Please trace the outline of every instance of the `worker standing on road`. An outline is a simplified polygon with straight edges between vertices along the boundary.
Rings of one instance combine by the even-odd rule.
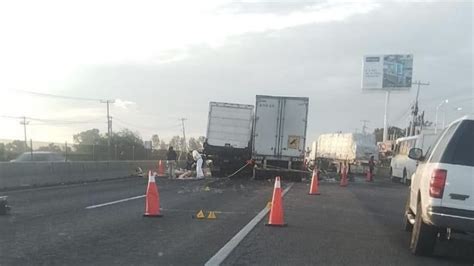
[[[167,153],[167,161],[169,172],[169,176],[170,178],[174,178],[175,166],[176,166],[177,154],[174,150],[172,146],[170,146]]]
[[[196,162],[196,178],[204,178],[204,174],[202,168],[203,161],[202,157],[197,150],[193,150],[192,154],[193,156],[193,158]]]
[[[373,178],[375,166],[374,156],[372,155],[369,160],[369,177],[368,181],[371,182],[373,181]]]

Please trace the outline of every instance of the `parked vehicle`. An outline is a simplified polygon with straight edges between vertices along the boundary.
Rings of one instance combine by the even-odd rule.
[[[254,178],[265,177],[273,177],[277,175],[297,180],[301,179],[304,162],[309,98],[305,97],[280,97],[276,96],[256,95],[256,106],[254,123],[253,127],[254,129],[252,147],[252,158],[256,163],[253,173]]]
[[[415,171],[417,166],[416,160],[413,160],[408,157],[408,154],[411,148],[419,148],[428,151],[431,147],[436,137],[436,134],[422,134],[414,136],[406,137],[397,139],[395,146],[393,150],[393,156],[391,160],[390,167],[390,175],[392,180],[399,180],[405,184],[410,184],[412,175]]]
[[[61,154],[53,152],[43,151],[35,151],[31,152],[26,152],[22,154],[15,159],[10,161],[11,162],[62,162],[66,161],[64,157]]]
[[[351,165],[351,171],[364,173],[368,164],[370,157],[374,156],[374,160],[378,160],[378,148],[376,144],[375,136],[373,134],[355,133],[333,133],[320,135],[317,142],[313,143],[313,149],[315,149],[314,156],[311,160],[316,161],[320,164],[320,168],[326,168],[338,171],[342,163],[347,163]]]
[[[405,230],[412,231],[410,246],[412,253],[419,255],[428,255],[432,253],[438,237],[450,237],[451,234],[459,232],[474,232],[474,117],[470,115],[462,118],[450,124],[440,135],[434,143],[433,148],[425,154],[421,148],[412,148],[407,156],[420,162],[413,176],[405,211]]]
[[[204,145],[204,152],[209,160],[212,160],[212,171],[214,175],[219,176],[231,174],[240,168],[251,156],[250,145],[252,132],[253,114],[254,106],[241,104],[218,102],[210,102],[209,107],[209,112],[206,139]]]

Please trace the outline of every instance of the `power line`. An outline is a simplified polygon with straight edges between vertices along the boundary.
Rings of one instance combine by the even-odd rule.
[[[45,124],[53,124],[58,123],[65,124],[72,123],[70,124],[81,123],[89,123],[99,121],[98,119],[90,120],[63,120],[49,119],[39,118],[24,116],[14,116],[4,115],[0,115],[0,117],[6,118],[9,119],[21,119],[25,118],[29,120],[34,121]]]
[[[115,100],[103,99],[99,99],[80,97],[69,96],[53,94],[45,93],[41,93],[23,90],[18,90],[19,92],[33,95],[43,97],[55,98],[71,100],[82,101],[96,102],[105,103],[107,104],[107,135],[108,149],[109,157],[111,157],[111,149],[110,144],[111,146],[112,128],[112,117],[110,116],[110,112],[109,107],[110,103],[115,103]]]
[[[159,127],[161,128],[155,127],[150,127],[139,125],[135,125],[137,124],[130,123],[121,119],[119,119],[115,117],[114,119],[121,124],[128,126],[130,126],[136,128],[148,130],[153,131],[163,130],[168,129],[180,127],[182,125],[176,125],[165,127]]]
[[[44,97],[55,98],[72,100],[83,101],[90,101],[99,102],[103,100],[101,99],[87,98],[83,97],[79,97],[60,95],[46,93],[42,93],[30,91],[22,90],[16,90],[19,92],[37,96]]]
[[[37,126],[56,126],[67,125],[71,125],[90,124],[101,124],[104,122],[97,120],[92,120],[90,121],[79,121],[61,122],[44,122],[34,123],[30,123],[30,125]]]

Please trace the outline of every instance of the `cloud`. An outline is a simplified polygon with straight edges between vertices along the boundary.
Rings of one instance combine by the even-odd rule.
[[[136,105],[136,103],[131,101],[123,100],[119,99],[115,99],[114,106],[120,108],[124,109],[128,109],[131,106]]]
[[[207,121],[207,109],[209,100],[254,104],[256,94],[265,94],[310,97],[310,119],[308,133],[310,141],[322,132],[353,131],[361,126],[360,119],[371,119],[370,127],[380,127],[382,123],[384,94],[363,93],[360,88],[361,59],[364,54],[383,53],[414,53],[414,79],[431,82],[430,87],[423,87],[420,96],[421,108],[429,111],[427,117],[432,120],[434,106],[442,98],[465,99],[472,95],[472,3],[430,3],[366,2],[361,4],[342,1],[333,3],[324,1],[292,6],[283,4],[268,8],[265,4],[250,5],[239,2],[239,8],[230,11],[216,2],[185,10],[178,4],[159,11],[163,18],[150,7],[143,13],[135,6],[130,8],[119,2],[107,20],[96,25],[86,23],[84,28],[77,26],[73,31],[65,33],[65,48],[50,58],[54,67],[57,58],[64,56],[63,61],[80,62],[75,71],[67,72],[59,80],[46,75],[47,70],[39,72],[45,76],[46,92],[62,88],[65,95],[121,100],[138,104],[124,104],[127,109],[111,108],[112,116],[137,125],[145,125],[147,129],[139,130],[145,138],[153,132],[165,137],[180,134],[180,128],[165,129],[174,125],[179,117],[187,117],[186,130],[189,135],[204,135]],[[404,126],[408,111],[416,92],[392,94],[388,121],[397,126]],[[30,51],[35,59],[42,56],[41,44]],[[463,111],[472,111],[472,101],[463,102]],[[44,56],[46,60],[56,45],[51,46]],[[33,60],[32,70],[43,61]],[[27,61],[19,60],[18,66],[28,66]],[[92,22],[97,22],[99,13],[90,18]],[[447,119],[454,118],[455,112],[447,113]],[[25,108],[33,112],[33,107],[27,104]],[[140,116],[138,112],[148,113],[147,117]],[[78,9],[84,13],[87,5]],[[65,26],[73,19],[66,18]],[[85,39],[84,50],[80,47]],[[104,113],[105,106],[99,106]],[[98,11],[103,9],[99,3]]]
[[[241,34],[271,31],[313,23],[324,23],[344,20],[353,15],[367,13],[376,8],[379,4],[368,2],[334,2],[289,4],[281,3],[239,3],[242,10],[236,13],[229,13],[221,6],[238,5],[232,2],[206,1],[186,2],[185,8],[181,2],[167,1],[156,2],[152,1],[83,1],[75,3],[60,1],[45,0],[40,3],[36,1],[11,1],[3,2],[0,7],[0,31],[4,40],[0,54],[0,71],[4,74],[0,85],[14,89],[47,87],[67,79],[84,65],[97,64],[166,63],[185,59],[190,55],[188,50],[194,46],[209,46],[215,48],[225,45],[227,38]],[[265,12],[270,7],[289,12]],[[251,12],[253,6],[261,7]]]

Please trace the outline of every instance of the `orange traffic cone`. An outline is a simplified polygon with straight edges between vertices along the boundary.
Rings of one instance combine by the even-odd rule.
[[[264,225],[269,226],[275,226],[282,227],[287,225],[284,222],[283,202],[281,185],[279,176],[275,177],[275,182],[273,195],[271,208],[269,218],[269,222]]]
[[[313,171],[312,179],[310,187],[309,195],[320,195],[319,190],[319,174],[317,169],[315,168]]]
[[[164,162],[163,164],[162,160],[159,160],[158,165],[158,169],[157,169],[158,171],[157,176],[161,176],[159,177],[165,176]]]
[[[155,177],[149,170],[149,179],[146,194],[146,203],[145,212],[143,216],[150,217],[160,217],[162,216],[160,212],[160,201],[159,197],[158,188],[155,182]]]

